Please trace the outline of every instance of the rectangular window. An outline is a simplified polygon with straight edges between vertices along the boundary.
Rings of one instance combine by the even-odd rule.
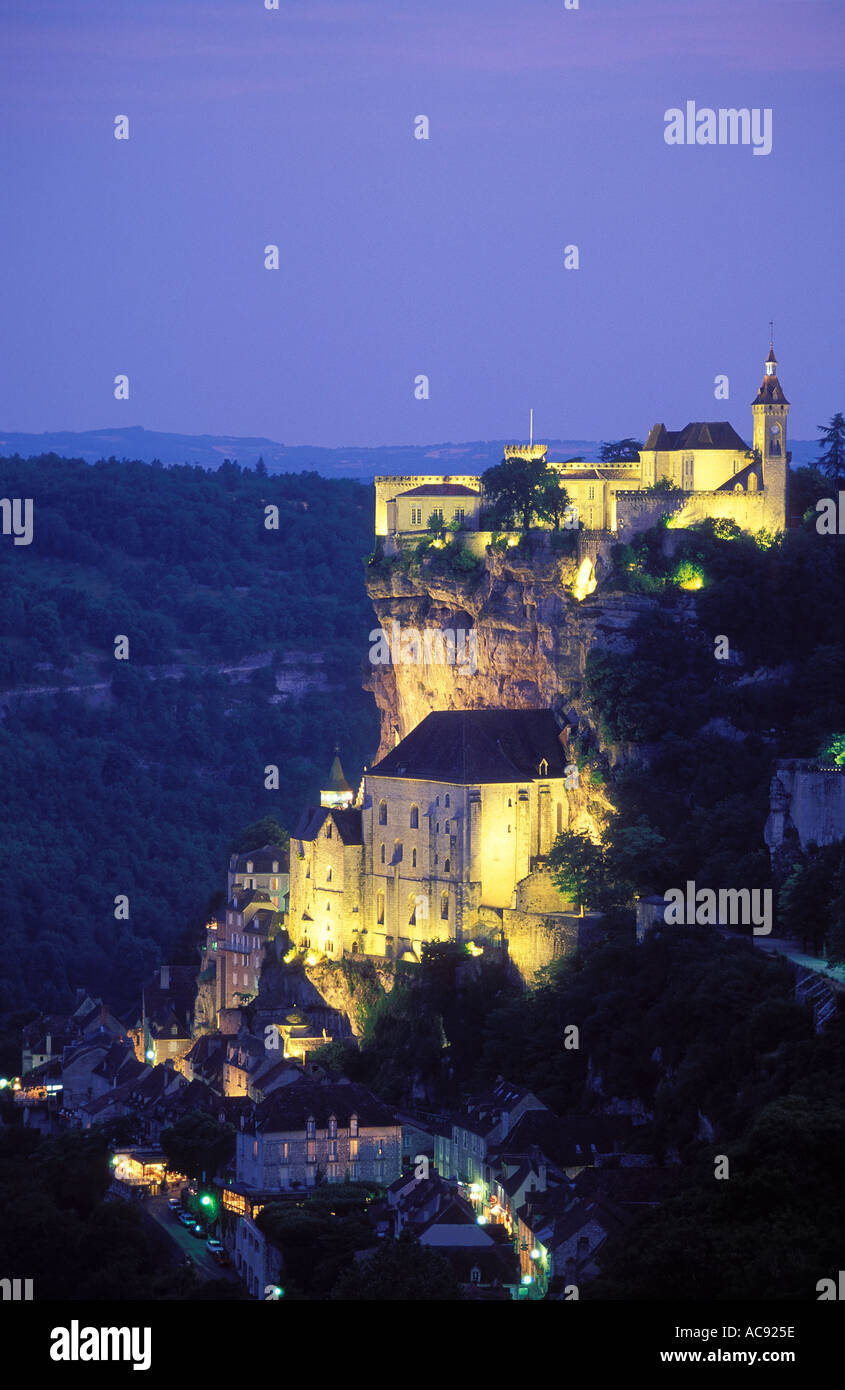
[[[463,525],[465,512],[463,508],[457,508],[454,512],[454,519],[459,522],[460,525]]]
[[[306,1161],[308,1164],[312,1164],[316,1163],[316,1144],[314,1140],[309,1140],[307,1143],[307,1154]]]

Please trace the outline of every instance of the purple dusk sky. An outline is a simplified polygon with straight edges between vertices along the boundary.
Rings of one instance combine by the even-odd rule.
[[[815,438],[817,424],[845,406],[843,375],[843,0],[581,0],[577,11],[558,0],[281,0],[278,12],[258,0],[1,0],[0,155],[4,212],[0,224],[0,429],[34,431],[138,425],[157,430],[268,436],[289,444],[366,445],[522,437],[533,405],[537,438],[642,438],[652,423],[727,418],[749,439],[751,402],[761,378],[771,317],[793,438]],[[759,157],[747,146],[668,146],[663,113],[690,100],[700,107],[772,108],[773,150]],[[430,400],[416,401],[412,383],[420,372],[430,376]],[[130,375],[130,401],[112,398],[117,373]],[[730,400],[713,399],[716,373],[730,377]],[[265,244],[280,247],[281,269],[264,269]],[[130,117],[130,140],[113,139],[117,114]],[[564,269],[564,246],[579,246],[580,269]],[[430,120],[430,140],[414,139],[415,116]]]

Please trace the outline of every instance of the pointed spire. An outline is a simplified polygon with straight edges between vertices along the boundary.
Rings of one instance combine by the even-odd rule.
[[[777,375],[777,369],[778,365],[773,346],[773,325],[770,321],[770,335],[771,345],[765,363],[763,380],[752,405],[769,404],[778,404],[785,405],[789,404],[784,394]]]
[[[351,805],[354,795],[354,790],[345,777],[339,756],[339,746],[335,744],[335,755],[332,762],[326,785],[321,790],[321,807],[341,807]]]

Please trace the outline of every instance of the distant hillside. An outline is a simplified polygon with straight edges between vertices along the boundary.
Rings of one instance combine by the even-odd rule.
[[[32,1006],[61,1012],[80,985],[125,1008],[146,975],[225,882],[226,847],[244,826],[270,815],[291,832],[305,806],[316,798],[338,740],[353,783],[378,744],[373,698],[360,688],[373,616],[364,585],[362,557],[371,546],[373,491],[354,482],[305,475],[269,478],[229,465],[213,473],[197,468],[154,469],[140,462],[87,464],[47,455],[28,460],[0,459],[0,495],[34,498],[36,522],[31,546],[0,545],[0,874],[4,887],[3,969],[0,981],[0,1013]],[[129,920],[115,920],[116,894],[130,897]],[[115,660],[115,635],[129,637],[129,660]],[[279,508],[279,530],[263,526],[268,503]],[[279,789],[264,784],[268,764],[279,767]]]
[[[0,433],[0,456],[54,453],[63,457],[80,458],[90,463],[109,458],[140,460],[148,464],[157,459],[167,466],[186,463],[216,470],[225,457],[239,461],[243,467],[254,467],[260,456],[270,473],[293,473],[313,470],[328,478],[371,480],[376,474],[391,475],[444,472],[479,472],[501,460],[504,444],[515,441],[495,440],[413,446],[353,447],[330,449],[307,445],[289,446],[265,438],[161,433],[135,426],[122,429],[34,434]],[[596,440],[555,440],[548,441],[552,455],[564,459],[574,456],[597,458],[600,445]],[[794,463],[810,463],[819,452],[815,441],[792,441]]]

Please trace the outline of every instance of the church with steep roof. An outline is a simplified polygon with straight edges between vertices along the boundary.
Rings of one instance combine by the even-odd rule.
[[[536,968],[571,948],[573,928],[568,908],[544,866],[556,834],[570,826],[570,804],[566,794],[568,732],[548,709],[434,711],[365,774],[355,804],[321,806],[307,809],[291,839],[291,880],[288,931],[295,946],[317,958],[337,959],[345,955],[377,956],[387,960],[420,961],[423,947],[430,942],[507,943],[511,959],[530,976]],[[335,766],[329,781],[338,781]]]

